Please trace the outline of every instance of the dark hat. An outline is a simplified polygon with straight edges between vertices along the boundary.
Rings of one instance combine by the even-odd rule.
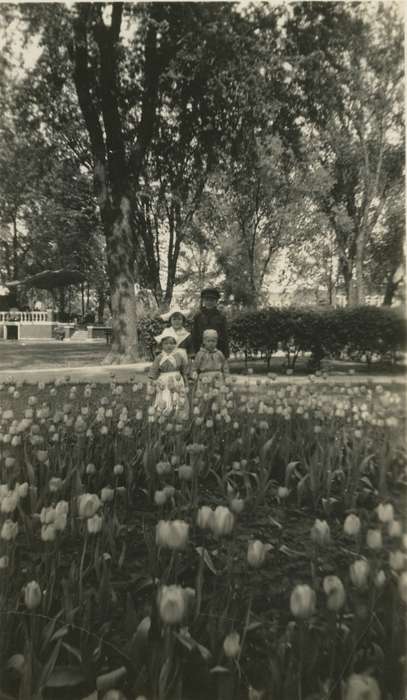
[[[201,294],[201,298],[210,298],[218,300],[220,298],[220,294],[218,290],[215,288],[206,288],[202,290]]]

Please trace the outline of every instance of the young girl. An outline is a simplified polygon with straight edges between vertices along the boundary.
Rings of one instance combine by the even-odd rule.
[[[187,315],[179,306],[173,307],[173,309],[166,313],[161,315],[161,319],[167,322],[169,321],[170,325],[174,332],[177,345],[177,348],[184,350],[188,358],[193,353],[192,340],[190,332],[185,327]]]
[[[156,386],[156,396],[154,406],[155,410],[160,414],[168,415],[173,412],[186,416],[188,415],[187,383],[188,371],[188,362],[185,352],[177,351],[173,328],[169,328],[164,330],[161,334],[155,338],[156,342],[160,345],[161,351],[154,361],[149,372],[149,378],[155,382]]]
[[[229,375],[229,368],[228,363],[223,353],[217,348],[218,334],[216,330],[208,329],[203,332],[202,346],[195,358],[194,365],[194,376],[198,378],[198,388],[201,388],[203,383],[213,384],[215,382],[224,382],[225,375]]]

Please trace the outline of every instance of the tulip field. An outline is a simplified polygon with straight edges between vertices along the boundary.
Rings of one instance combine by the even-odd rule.
[[[403,391],[372,384],[343,384],[312,378],[308,384],[277,384],[271,376],[260,382],[229,379],[225,385],[208,385],[191,394],[189,416],[157,415],[152,408],[154,387],[145,383],[75,384],[68,378],[35,387],[9,380],[0,386],[0,700],[351,700],[403,700],[406,681],[407,558],[405,408]]]

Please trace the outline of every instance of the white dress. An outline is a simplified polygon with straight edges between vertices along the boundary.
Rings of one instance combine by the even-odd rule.
[[[182,414],[187,418],[189,410],[187,394],[186,377],[188,369],[188,362],[185,351],[180,349],[176,349],[170,353],[161,352],[155,359],[150,369],[149,378],[156,381],[156,395],[154,404],[154,408],[157,413],[161,415],[169,415],[173,412],[176,414]]]

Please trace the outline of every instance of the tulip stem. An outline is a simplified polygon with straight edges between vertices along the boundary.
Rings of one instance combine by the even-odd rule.
[[[299,624],[299,657],[298,680],[298,700],[302,700],[302,677],[303,661],[304,639],[304,623],[301,621]]]
[[[86,531],[80,564],[79,575],[79,603],[82,604],[83,586],[83,572],[86,553],[87,549],[88,537],[88,532]]]

